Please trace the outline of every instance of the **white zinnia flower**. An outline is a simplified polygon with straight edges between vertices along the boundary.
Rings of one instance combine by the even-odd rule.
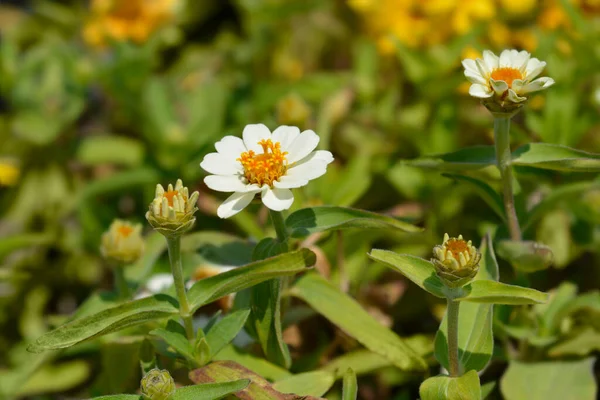
[[[504,50],[499,57],[487,49],[483,54],[483,59],[467,59],[462,61],[465,76],[472,84],[469,90],[469,95],[480,98],[489,98],[495,95],[501,102],[521,103],[527,99],[526,94],[533,92],[543,90],[554,84],[554,79],[547,77],[535,78],[540,74],[547,63],[531,57],[528,51]]]
[[[203,169],[212,174],[203,179],[209,188],[217,191],[234,193],[219,206],[217,213],[220,218],[227,218],[233,216],[247,206],[257,193],[261,194],[262,202],[269,208],[276,211],[288,209],[292,205],[294,198],[290,189],[306,185],[308,181],[322,176],[326,171],[326,166],[334,160],[330,151],[313,151],[319,143],[319,136],[311,130],[300,132],[299,128],[291,126],[280,126],[271,133],[264,124],[249,124],[243,130],[243,139],[228,135],[215,144],[217,152],[206,155],[200,165]]]

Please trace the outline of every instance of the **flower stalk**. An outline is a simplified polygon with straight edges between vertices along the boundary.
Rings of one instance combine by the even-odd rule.
[[[187,297],[185,285],[183,277],[181,257],[180,244],[181,243],[180,236],[174,236],[170,237],[167,237],[167,243],[171,269],[172,274],[174,279],[174,283],[179,303],[180,315],[183,321],[187,337],[191,342],[194,338],[194,332],[189,303]]]
[[[269,211],[273,225],[275,229],[277,237],[280,243],[284,244],[289,237],[289,233],[285,224],[285,220],[281,211],[276,211],[269,208]]]
[[[511,239],[516,241],[520,241],[522,237],[519,223],[516,211],[513,190],[513,176],[511,162],[510,139],[510,125],[511,115],[494,115],[494,132],[495,140],[496,162],[501,174],[501,179],[503,190],[503,200],[506,213],[507,221]]]
[[[117,266],[113,269],[114,285],[118,294],[118,298],[121,300],[127,300],[131,298],[131,292],[128,285],[127,281],[125,277],[125,272],[123,266]]]
[[[448,335],[447,336],[448,348],[449,372],[451,376],[455,377],[460,376],[459,351],[458,350],[458,326],[459,308],[460,302],[453,300],[450,296],[447,299],[447,321]]]

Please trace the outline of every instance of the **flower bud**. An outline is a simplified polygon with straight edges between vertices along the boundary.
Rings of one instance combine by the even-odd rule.
[[[195,221],[194,214],[197,210],[196,204],[198,199],[199,194],[197,191],[189,195],[188,188],[183,186],[181,179],[178,179],[174,188],[170,183],[166,192],[160,184],[157,185],[154,199],[150,205],[149,210],[146,214],[146,218],[154,229],[165,236],[178,236],[191,229]]]
[[[141,236],[141,232],[142,228],[141,224],[132,224],[126,221],[115,219],[112,223],[108,231],[102,235],[100,251],[103,257],[109,260],[114,261],[120,264],[129,264],[135,262],[142,254],[144,246],[144,242]]]
[[[170,399],[176,388],[175,383],[169,372],[166,370],[162,370],[155,368],[147,373],[141,380],[141,392],[146,399],[155,400],[166,400]]]
[[[454,288],[463,286],[472,280],[478,271],[481,255],[470,241],[466,242],[460,234],[457,238],[451,238],[445,233],[443,244],[434,247],[433,253],[435,257],[431,260],[434,265],[437,273],[447,287]]]

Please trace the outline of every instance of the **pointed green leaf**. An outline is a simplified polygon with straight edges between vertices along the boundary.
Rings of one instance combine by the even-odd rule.
[[[495,165],[496,161],[495,150],[494,146],[473,146],[449,153],[437,155],[427,156],[411,160],[404,161],[403,163],[409,165],[422,168],[446,171],[462,171],[480,169],[491,165]]]
[[[273,238],[265,238],[258,243],[253,250],[252,255],[252,260],[254,261],[263,260],[267,258],[282,254],[287,252],[288,246],[288,241],[281,242],[277,239]]]
[[[217,354],[236,337],[239,332],[243,327],[250,313],[249,308],[244,310],[239,310],[227,315],[223,318],[214,324],[206,334],[206,339],[213,355]]]
[[[191,361],[194,361],[194,351],[184,332],[182,332],[177,328],[175,328],[173,324],[177,324],[181,327],[177,322],[170,320],[167,326],[167,329],[158,328],[151,331],[150,334],[161,338],[178,353],[185,358]]]
[[[404,370],[423,370],[427,368],[425,360],[421,357],[393,332],[383,326],[368,313],[364,309],[360,304],[315,273],[309,273],[302,277],[292,289],[292,294],[302,299],[318,312],[323,315],[333,323],[371,350],[387,358],[395,365]]]
[[[529,273],[549,268],[553,264],[554,256],[552,251],[547,245],[532,241],[523,241],[503,240],[498,243],[498,255],[502,258],[510,262],[513,267],[518,270]]]
[[[78,161],[85,165],[113,164],[131,167],[142,164],[145,154],[145,148],[142,142],[123,136],[107,136],[96,136],[84,137],[79,146],[76,156]]]
[[[250,383],[250,379],[242,379],[233,381],[189,386],[185,386],[177,389],[173,395],[171,400],[216,400],[224,398],[224,397],[245,389]]]
[[[357,398],[358,387],[356,374],[354,372],[350,367],[344,375],[343,379],[342,400],[356,400]]]
[[[150,297],[129,302],[100,312],[92,315],[77,319],[43,335],[28,347],[28,351],[35,352],[69,347],[81,342],[133,326],[159,319],[164,319],[179,313],[177,301],[168,295],[155,295]]]
[[[325,371],[312,371],[291,376],[277,382],[273,386],[274,389],[283,393],[291,393],[304,396],[314,396],[319,397],[326,393],[332,386],[335,380],[332,373]]]
[[[476,371],[472,370],[460,377],[438,376],[427,379],[421,385],[419,389],[421,400],[481,400],[481,390],[479,377]]]
[[[497,382],[496,381],[492,381],[485,384],[481,385],[481,398],[482,400],[486,400],[488,397],[494,390],[496,386]]]
[[[316,261],[316,257],[313,252],[307,249],[303,249],[296,251],[287,253],[249,264],[243,267],[236,268],[209,278],[203,279],[195,283],[188,293],[188,298],[193,312],[200,307],[231,293],[237,292],[265,281],[271,279],[284,276],[289,276],[301,272],[314,265]]]
[[[421,258],[405,254],[398,254],[388,250],[372,249],[368,256],[372,259],[381,263],[397,271],[428,292],[439,298],[446,298],[443,291],[444,285],[436,273],[432,263]]]
[[[581,360],[573,361],[560,361],[529,363],[512,360],[500,381],[500,387],[503,397],[508,400],[597,400],[597,386],[594,374],[594,357]]]
[[[479,195],[504,222],[506,217],[502,198],[500,194],[484,181],[473,177],[459,174],[444,174],[442,175],[467,184],[475,190]]]
[[[593,352],[600,350],[600,333],[591,327],[586,327],[581,331],[571,335],[559,343],[549,349],[548,354],[552,357],[565,357],[574,356],[581,357],[586,356]]]
[[[455,300],[460,301],[464,301],[480,303],[521,305],[526,304],[544,303],[549,299],[547,294],[533,289],[486,280],[475,281],[464,287],[465,294]]]
[[[336,379],[342,378],[349,368],[359,375],[369,373],[385,367],[388,367],[392,365],[390,360],[379,354],[366,349],[360,349],[342,355],[334,359],[322,367],[322,369],[335,373]]]
[[[266,379],[273,381],[279,380],[292,375],[290,372],[276,365],[269,362],[263,358],[241,350],[230,344],[221,350],[212,360],[220,361],[231,360],[244,367],[255,372]]]
[[[459,309],[458,335],[459,361],[462,371],[474,370],[479,371],[485,367],[491,358],[494,346],[492,329],[493,317],[493,305],[463,302]],[[482,255],[479,271],[473,280],[490,280],[497,281],[499,276],[498,267],[494,253],[491,239],[488,234],[482,242],[479,250]],[[449,370],[447,338],[447,316],[445,315],[435,338],[435,356],[442,366]]]
[[[361,229],[396,229],[407,232],[421,232],[423,229],[393,217],[383,215],[367,211],[343,207],[325,206],[318,206],[299,210],[289,215],[286,220],[286,224],[294,237],[301,237],[318,232],[356,228]]]
[[[560,145],[547,143],[532,143],[520,147],[513,152],[512,164],[515,165],[533,167],[543,169],[572,172],[600,172],[600,154],[591,153],[575,149]]]

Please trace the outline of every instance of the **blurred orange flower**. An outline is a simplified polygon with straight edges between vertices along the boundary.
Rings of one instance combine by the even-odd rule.
[[[137,43],[144,43],[153,32],[173,19],[179,0],[91,0],[91,17],[84,27],[83,34],[84,40],[89,44],[96,47],[101,47],[105,45],[107,40],[124,41],[130,40]]]

